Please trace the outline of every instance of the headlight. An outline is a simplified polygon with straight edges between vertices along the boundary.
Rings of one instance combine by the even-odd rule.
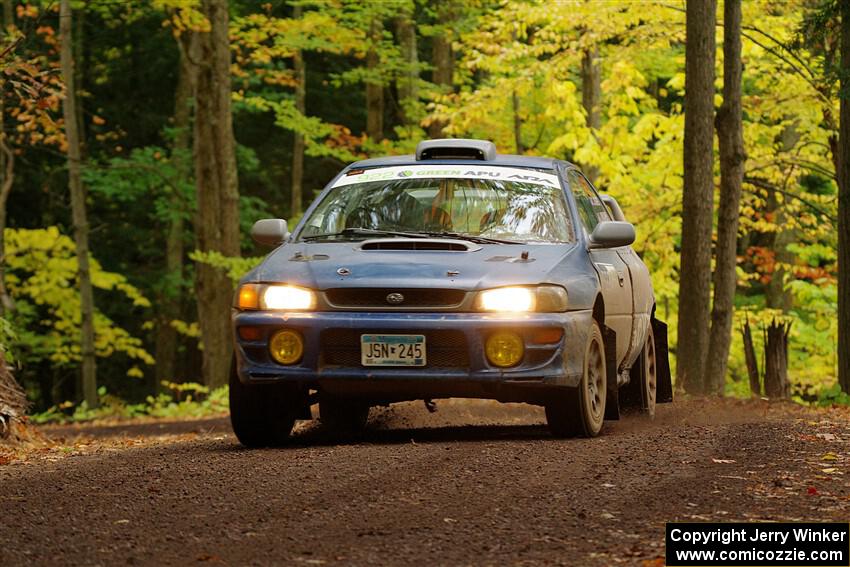
[[[313,291],[298,287],[288,285],[284,286],[273,285],[267,287],[264,291],[262,297],[261,305],[264,309],[281,310],[305,310],[312,309],[315,305],[315,295]]]
[[[508,312],[562,312],[567,310],[567,292],[563,287],[552,285],[544,285],[535,287],[511,287],[497,288],[480,292],[477,299],[476,308],[481,311]]]
[[[528,288],[516,287],[505,287],[484,291],[479,294],[479,309],[486,311],[522,312],[533,311],[535,304],[535,296],[532,290]]]
[[[246,284],[240,287],[237,296],[237,308],[242,309],[252,310],[261,309],[291,311],[314,309],[316,302],[316,297],[314,292],[308,289],[289,285],[272,285]]]

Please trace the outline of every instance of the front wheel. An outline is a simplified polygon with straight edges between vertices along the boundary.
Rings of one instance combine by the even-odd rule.
[[[240,443],[247,447],[262,447],[280,445],[288,439],[295,422],[296,417],[306,401],[303,392],[299,389],[283,384],[244,384],[239,380],[234,361],[229,382],[230,419],[233,431]]]
[[[598,323],[594,320],[585,351],[584,372],[577,388],[573,388],[545,406],[548,427],[554,436],[561,437],[570,437],[574,436],[593,437],[598,435],[603,426],[607,393],[607,375],[604,340]]]

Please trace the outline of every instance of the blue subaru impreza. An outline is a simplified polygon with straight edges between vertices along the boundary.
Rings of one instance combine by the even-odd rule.
[[[277,248],[241,280],[233,305],[235,360],[230,385],[231,422],[237,438],[247,446],[271,445],[287,439],[296,419],[311,419],[310,405],[318,402],[320,418],[329,429],[347,433],[365,427],[370,407],[408,400],[465,397],[544,405],[550,430],[557,436],[597,436],[605,419],[618,419],[622,408],[629,405],[651,415],[656,403],[672,400],[666,341],[666,325],[655,318],[655,302],[648,270],[631,246],[636,234],[613,197],[601,195],[574,165],[556,159],[498,154],[489,141],[452,139],[421,142],[414,155],[371,159],[352,164],[338,174],[311,205],[291,235],[283,219],[265,219],[254,224],[253,239]]]

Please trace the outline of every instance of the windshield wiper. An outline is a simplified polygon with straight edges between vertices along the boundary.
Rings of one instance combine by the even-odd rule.
[[[433,237],[444,238],[451,238],[484,244],[527,244],[524,242],[499,239],[446,231],[416,231],[417,234]]]
[[[427,236],[425,233],[417,232],[409,232],[369,229],[360,227],[350,227],[336,233],[331,233],[314,235],[303,237],[300,240],[307,241],[328,239],[328,240],[345,237],[362,236],[393,236],[400,237],[423,238]]]

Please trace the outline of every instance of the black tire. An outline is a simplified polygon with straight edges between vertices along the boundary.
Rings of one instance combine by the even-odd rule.
[[[230,419],[233,431],[240,443],[247,447],[265,447],[279,445],[285,443],[291,433],[297,415],[302,415],[306,397],[301,389],[283,384],[244,384],[238,379],[235,363],[232,367],[229,385]]]
[[[354,434],[362,432],[367,424],[370,406],[360,401],[324,395],[319,401],[319,418],[325,428],[338,434]]]
[[[572,388],[545,406],[548,427],[555,437],[594,437],[598,435],[604,423],[605,407],[607,392],[607,381],[604,340],[599,324],[594,321],[586,346],[584,360],[584,371],[578,387]]]
[[[650,417],[655,417],[658,381],[657,353],[653,329],[650,324],[646,341],[640,355],[639,362],[639,370],[641,401],[641,413]]]

